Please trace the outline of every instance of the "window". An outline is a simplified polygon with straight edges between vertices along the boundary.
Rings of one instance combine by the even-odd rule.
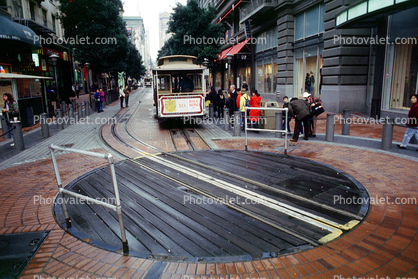
[[[272,48],[277,47],[278,42],[277,41],[277,26],[273,28],[268,30],[258,35],[257,37],[256,52],[258,52],[266,50]]]
[[[187,75],[187,79],[188,78],[193,82],[194,86],[194,90],[202,90],[202,75],[200,74],[194,74],[190,75]]]
[[[316,6],[300,14],[295,16],[295,40],[299,40],[307,37],[319,34],[324,32],[325,27],[324,22],[325,6],[324,4]]]
[[[44,9],[42,9],[42,15],[43,25],[46,26],[47,26],[47,11]]]
[[[52,16],[52,27],[55,32],[56,30],[56,18],[53,14]]]
[[[158,76],[157,83],[158,88],[159,92],[171,92],[170,77],[169,75],[160,75],[162,76]]]

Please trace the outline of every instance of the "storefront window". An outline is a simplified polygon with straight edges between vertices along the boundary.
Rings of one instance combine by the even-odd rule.
[[[215,76],[215,87],[218,88],[222,88],[222,76],[221,72],[217,72]]]
[[[251,83],[251,68],[249,67],[243,67],[238,70],[238,74],[240,81],[240,87],[243,87],[243,84],[247,84],[249,87]]]
[[[270,64],[265,64],[264,67],[264,91],[262,92],[268,93],[272,92],[272,65]]]
[[[391,42],[398,38],[402,38],[406,43],[391,44],[387,54],[387,58],[386,77],[387,77],[385,91],[387,92],[385,96],[390,96],[388,104],[389,103],[390,108],[409,109],[411,105],[410,100],[410,95],[418,93],[417,79],[418,65],[418,32],[416,20],[416,15],[418,12],[418,8],[414,8],[396,14],[389,17],[390,26],[389,27],[389,36]]]
[[[262,60],[259,60],[257,63],[257,90],[261,93],[263,92],[264,84],[264,76],[263,69]]]
[[[299,96],[304,92],[308,92],[315,96],[319,96],[320,70],[323,65],[322,50],[323,52],[323,45],[313,46],[295,50],[295,62],[294,67],[295,83],[294,92],[295,96]]]

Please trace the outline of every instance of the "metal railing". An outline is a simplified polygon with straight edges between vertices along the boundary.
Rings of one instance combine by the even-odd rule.
[[[249,2],[239,10],[240,20],[241,21],[248,16],[252,14],[258,9],[261,7],[259,6],[269,6],[273,7],[278,5],[279,4],[279,0],[252,0]]]
[[[122,217],[122,212],[116,176],[113,155],[109,154],[105,154],[66,148],[59,147],[52,144],[50,147],[53,164],[54,168],[59,191],[62,199],[62,207],[64,215],[67,228],[71,228],[71,221],[68,212],[66,204],[66,200],[64,198],[64,194],[90,202],[104,207],[112,210],[117,213],[120,227],[122,244],[124,253],[128,253],[129,249]],[[109,164],[110,171],[114,192],[115,197],[116,205],[114,205],[79,194],[70,191],[63,188],[59,171],[58,165],[55,154],[56,150],[76,153],[84,155],[96,157],[108,160]]]
[[[248,146],[247,131],[262,131],[269,132],[284,133],[285,135],[285,139],[284,154],[287,154],[288,144],[288,135],[287,131],[288,127],[288,108],[266,107],[261,108],[259,107],[245,107],[245,118],[244,116],[245,121],[244,125],[245,129],[245,150],[248,151]],[[270,110],[281,111],[285,111],[285,129],[277,129],[277,127],[281,127],[282,125],[282,121],[280,121],[280,123],[276,123],[276,129],[272,130],[272,129],[248,128],[248,127],[247,110]],[[280,120],[282,118],[281,114],[280,116]],[[277,118],[276,121],[277,122]]]

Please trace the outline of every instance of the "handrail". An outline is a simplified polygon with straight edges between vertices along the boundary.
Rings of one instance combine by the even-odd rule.
[[[68,212],[64,195],[65,194],[78,198],[83,199],[89,202],[97,204],[115,211],[117,213],[120,227],[122,244],[123,248],[123,253],[128,253],[129,251],[127,239],[122,217],[122,212],[119,193],[115,171],[113,155],[111,154],[105,154],[93,152],[61,147],[51,144],[50,147],[53,164],[57,182],[60,195],[62,199],[62,206],[67,228],[71,228],[71,221]],[[81,154],[84,155],[96,157],[108,160],[112,181],[116,203],[116,205],[114,205],[98,200],[67,190],[62,187],[62,183],[56,158],[55,151],[63,151]]]
[[[284,133],[285,135],[285,141],[284,154],[288,155],[287,154],[288,144],[287,138],[288,114],[288,108],[268,107],[262,107],[264,108],[258,107],[245,107],[245,121],[244,125],[245,129],[245,150],[248,151],[247,131],[260,131],[275,132]],[[247,128],[247,110],[268,110],[285,111],[285,129],[283,130],[260,129],[254,128]],[[281,122],[280,125],[281,127]]]

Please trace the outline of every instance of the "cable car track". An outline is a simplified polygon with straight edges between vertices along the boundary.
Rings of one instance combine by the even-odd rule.
[[[156,174],[167,178],[179,185],[181,185],[199,194],[218,201],[235,210],[273,227],[283,232],[298,238],[308,243],[314,247],[327,242],[343,234],[343,231],[347,231],[353,228],[364,216],[359,215],[332,207],[268,185],[212,167],[197,162],[171,153],[167,153],[151,145],[136,138],[128,131],[127,126],[131,116],[135,113],[139,106],[138,104],[134,111],[124,123],[110,124],[112,136],[121,144],[125,147],[136,152],[140,156],[129,156],[102,137],[103,141],[113,150],[120,154],[131,162],[147,170]],[[177,171],[189,175],[193,172],[195,177],[222,189],[258,202],[269,208],[277,211],[327,231],[330,233],[321,237],[310,237],[301,234],[296,230],[284,226],[278,222],[236,204],[224,201],[221,196],[217,196],[202,188],[160,171],[149,164],[138,161],[142,158],[146,158],[156,163],[161,164],[167,168],[173,168]],[[198,171],[192,171],[183,165],[172,162],[158,156],[157,155],[163,154],[182,161],[223,174],[246,183],[280,194],[316,207],[352,218],[353,220],[347,223],[340,224],[314,215],[301,209],[296,206],[291,207],[287,204],[281,203],[270,198],[228,183],[211,178]],[[197,148],[190,138],[189,131],[197,131],[192,128],[187,128],[183,129],[170,129],[170,137],[176,147],[173,137],[173,131],[186,142],[187,149],[182,150],[197,150]],[[134,140],[140,144],[155,150],[157,154],[150,154],[131,144],[118,133],[116,125],[124,125],[124,131]],[[121,119],[126,118],[128,110],[118,117]]]

